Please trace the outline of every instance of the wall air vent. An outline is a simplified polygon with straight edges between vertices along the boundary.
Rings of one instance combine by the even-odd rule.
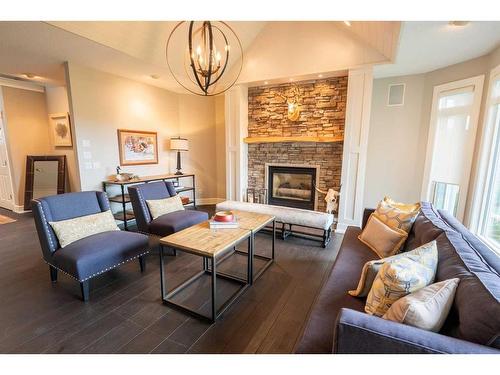
[[[404,105],[405,85],[406,84],[390,84],[388,87],[388,93],[387,106],[400,106]]]

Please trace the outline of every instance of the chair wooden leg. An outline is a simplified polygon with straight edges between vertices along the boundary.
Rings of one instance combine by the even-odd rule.
[[[89,297],[90,282],[89,280],[85,280],[87,281],[80,282],[80,286],[81,290],[82,298],[83,301],[88,301]]]
[[[139,261],[141,273],[144,273],[146,269],[146,260],[145,256],[140,256],[139,259]]]
[[[49,266],[50,276],[51,280],[53,283],[57,282],[57,269],[51,266]]]

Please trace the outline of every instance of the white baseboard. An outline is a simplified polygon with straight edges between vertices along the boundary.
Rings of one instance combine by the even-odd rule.
[[[337,223],[336,230],[335,228],[335,233],[344,234],[348,226],[347,224],[343,223]]]
[[[197,205],[214,205],[221,202],[225,201],[227,199],[219,198],[197,198],[196,201]]]
[[[14,205],[12,211],[19,214],[30,212],[31,211],[24,210],[24,206]]]

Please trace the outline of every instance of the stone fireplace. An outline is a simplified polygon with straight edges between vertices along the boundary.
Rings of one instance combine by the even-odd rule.
[[[339,188],[340,184],[342,164],[344,127],[347,95],[347,77],[343,76],[318,80],[294,83],[300,93],[299,103],[301,112],[298,121],[290,121],[287,117],[287,104],[277,93],[286,95],[292,84],[253,87],[248,89],[248,139],[257,138],[264,141],[248,142],[248,187],[254,189],[267,189],[268,203],[321,211],[325,210],[324,196],[315,191],[313,183],[321,189]],[[280,141],[281,137],[289,137],[294,141]]]

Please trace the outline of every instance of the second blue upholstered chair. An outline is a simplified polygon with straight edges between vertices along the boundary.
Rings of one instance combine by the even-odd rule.
[[[168,213],[153,219],[147,204],[146,200],[154,200],[163,199],[175,196],[177,194],[172,183],[168,181],[159,181],[161,182],[146,183],[129,187],[128,189],[130,198],[132,204],[137,225],[139,231],[151,235],[158,237],[163,237],[179,231],[204,221],[208,219],[208,214],[204,212],[192,210],[181,210]]]

